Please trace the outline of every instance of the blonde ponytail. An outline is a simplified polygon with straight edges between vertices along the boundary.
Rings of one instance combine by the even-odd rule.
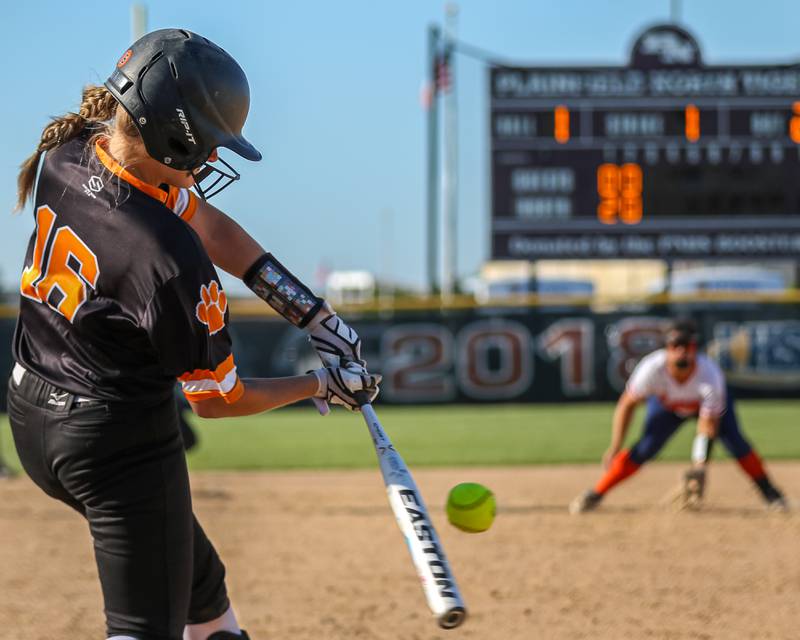
[[[84,88],[79,113],[69,113],[64,116],[53,118],[53,122],[43,129],[40,142],[35,152],[22,164],[18,179],[18,198],[16,206],[17,211],[22,209],[33,191],[38,165],[42,154],[46,151],[55,149],[78,136],[84,129],[88,123],[103,123],[112,119],[116,115],[117,102],[108,90],[102,86],[89,85]]]

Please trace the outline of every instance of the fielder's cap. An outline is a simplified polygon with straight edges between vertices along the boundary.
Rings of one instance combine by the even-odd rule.
[[[697,343],[699,337],[697,325],[693,319],[688,318],[680,318],[672,320],[667,326],[665,333],[665,341],[668,346],[686,346]]]

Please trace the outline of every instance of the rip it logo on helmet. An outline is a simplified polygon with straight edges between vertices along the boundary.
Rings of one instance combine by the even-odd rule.
[[[196,145],[197,143],[194,136],[192,132],[189,124],[184,112],[182,108],[176,108],[176,110],[178,117],[184,128],[187,139],[193,144]]]

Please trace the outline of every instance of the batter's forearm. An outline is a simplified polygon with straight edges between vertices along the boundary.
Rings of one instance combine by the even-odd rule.
[[[201,203],[189,223],[199,236],[208,255],[216,266],[239,278],[255,293],[286,319],[300,328],[313,327],[312,321],[318,322],[333,313],[332,309],[328,306],[271,254],[264,251],[263,247],[232,219],[207,203]],[[324,307],[328,313],[317,314]]]
[[[235,417],[253,415],[310,398],[319,391],[319,379],[313,374],[306,375],[272,379],[258,378],[243,379],[244,392],[240,399],[230,405],[221,398],[213,398],[197,402],[190,402],[193,410],[199,417],[209,418]]]
[[[206,202],[198,203],[198,210],[189,223],[198,235],[208,256],[215,265],[235,277],[242,278],[247,270],[266,250],[253,238],[234,220],[221,211]]]
[[[264,253],[263,247],[254,239],[236,222],[221,212],[216,224],[216,231],[211,234],[206,248],[210,258],[215,265],[237,278],[242,278],[246,271],[260,255]]]

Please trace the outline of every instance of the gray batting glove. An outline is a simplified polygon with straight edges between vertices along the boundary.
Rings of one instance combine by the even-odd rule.
[[[367,401],[371,403],[377,397],[382,376],[378,374],[369,374],[359,363],[351,362],[345,367],[324,367],[313,371],[319,383],[319,388],[314,397],[325,401],[330,404],[340,405],[351,411],[358,411],[360,406],[354,395],[358,392],[366,392]]]

